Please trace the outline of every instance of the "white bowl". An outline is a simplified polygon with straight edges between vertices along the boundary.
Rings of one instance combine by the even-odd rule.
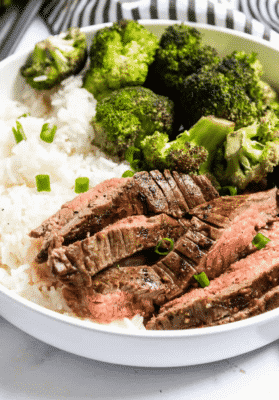
[[[279,338],[279,308],[249,319],[221,326],[198,329],[175,331],[131,331],[94,324],[57,313],[44,308],[25,299],[0,285],[0,314],[14,325],[33,336],[49,344],[78,355],[106,362],[145,367],[161,367],[182,366],[207,363],[235,356],[259,348]],[[263,40],[241,33],[226,29],[200,24],[188,24],[194,26],[202,32],[204,43],[212,45],[219,51],[220,55],[228,54],[234,50],[255,51],[264,68],[264,79],[279,91],[279,48]],[[23,86],[23,81],[19,74],[19,69],[26,59],[27,54],[12,56],[0,63],[0,87],[9,97],[16,99]],[[178,21],[142,20],[141,22],[149,29],[160,36],[167,26]],[[87,35],[89,42],[96,31],[108,24],[103,24],[82,29]]]

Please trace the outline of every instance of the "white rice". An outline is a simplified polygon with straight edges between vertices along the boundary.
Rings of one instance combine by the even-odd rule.
[[[75,179],[84,176],[89,178],[89,186],[93,187],[102,181],[115,177],[120,177],[129,166],[125,163],[117,163],[107,159],[103,153],[91,145],[93,130],[90,122],[95,113],[96,101],[90,93],[81,87],[82,77],[73,77],[64,81],[58,91],[54,91],[48,98],[28,87],[19,102],[13,101],[0,94],[0,214],[1,218],[0,231],[0,262],[8,267],[0,269],[0,283],[12,291],[40,305],[52,310],[74,316],[64,299],[59,288],[55,289],[52,283],[50,274],[46,271],[42,280],[35,274],[33,261],[40,245],[40,240],[31,239],[28,235],[31,229],[38,227],[43,221],[56,212],[63,204],[76,196],[74,191]],[[42,126],[45,122],[58,126],[53,143],[49,144],[39,139]],[[136,316],[131,320],[114,321],[111,325],[131,329],[144,329],[141,316]],[[35,178],[39,174],[46,174],[50,176],[51,192],[37,192]],[[12,130],[16,125],[17,118],[22,125],[27,139],[16,144]],[[31,113],[26,117],[19,117],[26,113]]]

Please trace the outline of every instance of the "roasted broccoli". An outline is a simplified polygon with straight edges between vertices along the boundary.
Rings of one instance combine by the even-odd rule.
[[[198,71],[202,66],[216,64],[220,60],[216,50],[209,46],[202,45],[201,40],[201,34],[197,29],[181,24],[175,24],[168,27],[164,32],[160,40],[160,47],[157,49],[154,61],[150,66],[147,79],[145,85],[156,92],[167,96],[173,99],[176,97],[177,88],[181,85],[186,77]]]
[[[174,119],[173,102],[167,98],[155,94],[149,89],[137,86],[127,87],[114,91],[108,96],[99,101],[96,108],[96,114],[92,122],[95,134],[93,144],[99,147],[110,156],[117,156],[121,159],[125,159],[125,153],[128,148],[132,146],[138,147],[141,140],[147,135],[151,135],[156,131],[164,132],[168,133],[172,131]]]
[[[86,36],[77,28],[69,28],[66,32],[56,36],[52,36],[36,44],[33,52],[27,60],[26,64],[21,67],[21,73],[29,85],[38,90],[50,89],[60,83],[62,80],[71,75],[79,73],[85,65],[87,58],[87,49]]]
[[[261,80],[262,68],[255,54],[247,54],[243,52],[234,52],[226,57],[217,64],[203,67],[197,72],[187,77],[180,87],[180,99],[181,113],[183,116],[182,124],[186,127],[192,126],[201,116],[212,115],[235,122],[237,129],[251,124],[262,116],[266,109],[268,101],[272,101],[272,96],[268,97],[268,92],[267,87]]]
[[[6,7],[10,6],[12,4],[13,0],[0,0],[0,10],[2,6],[3,8]]]
[[[132,20],[125,20],[120,22],[116,22],[110,27],[104,28],[98,31],[93,39],[90,51],[90,66],[86,74],[84,81],[84,87],[98,100],[113,91],[126,86],[135,86],[142,85],[146,78],[149,66],[153,60],[158,44],[158,38],[137,22]]]
[[[210,172],[210,166],[217,149],[224,141],[227,135],[233,131],[234,127],[234,123],[209,116],[201,118],[189,131],[182,132],[175,140],[169,142],[169,136],[165,133],[157,132],[151,136],[145,137],[140,143],[138,152],[134,151],[133,155],[129,160],[132,168],[139,170],[148,170],[157,169],[162,170],[166,169],[175,170],[185,173],[195,172],[204,173]]]
[[[268,174],[272,172],[275,167],[279,162],[279,121],[273,111],[268,111],[265,116],[261,118],[259,123],[255,122],[248,127],[244,127],[229,134],[226,139],[223,146],[218,149],[213,165],[212,171],[217,180],[222,186],[226,186],[230,185],[235,186],[241,191],[245,189],[250,184],[256,184],[266,178]]]

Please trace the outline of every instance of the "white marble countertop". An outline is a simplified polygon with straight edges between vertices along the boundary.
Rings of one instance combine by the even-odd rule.
[[[278,400],[279,352],[279,340],[265,347],[247,354],[230,359],[208,364],[196,366],[163,369],[155,368],[144,368],[121,366],[94,361],[70,354],[43,343],[22,332],[0,317],[1,328],[0,332],[0,399],[49,399],[115,399],[174,400],[190,399],[194,400],[241,399],[247,396],[254,399]],[[30,26],[17,50],[20,52],[30,47],[37,41],[46,37],[48,33],[41,21],[37,20]]]

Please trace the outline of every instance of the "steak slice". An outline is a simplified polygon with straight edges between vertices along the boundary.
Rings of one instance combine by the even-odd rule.
[[[274,222],[271,229],[267,230],[263,229],[261,232],[271,240],[263,249],[256,251],[245,258],[232,264],[226,272],[217,278],[210,282],[209,286],[205,288],[195,289],[174,300],[164,305],[157,316],[152,318],[147,324],[147,329],[183,329],[215,325],[218,321],[222,323],[242,317],[249,316],[249,309],[254,316],[257,311],[252,307],[258,307],[258,312],[262,311],[260,305],[267,304],[267,307],[272,307],[272,299],[278,302],[278,295],[276,291],[272,292],[271,290],[278,285],[279,273],[279,222]],[[266,297],[262,297],[269,293]],[[270,303],[266,303],[268,299]]]
[[[63,293],[66,301],[69,306],[77,315],[90,318],[98,322],[102,322],[109,323],[116,319],[126,317],[130,318],[137,314],[141,315],[146,319],[150,318],[155,310],[154,305],[160,305],[171,299],[174,293],[181,294],[181,290],[179,290],[168,274],[156,267],[145,265],[139,265],[137,266],[112,267],[96,274],[92,279],[92,286],[88,288],[82,288],[79,290],[64,289]],[[117,310],[114,304],[117,299]]]
[[[223,197],[212,201],[203,206],[203,205],[197,207],[191,212],[197,217],[207,222],[208,224],[213,223],[221,228],[220,234],[215,244],[210,250],[206,256],[202,258],[197,268],[196,266],[197,273],[205,272],[209,279],[213,279],[225,271],[229,265],[255,251],[251,243],[254,237],[261,228],[265,227],[268,222],[273,220],[278,213],[278,190],[275,188],[268,191],[243,196]]]
[[[81,241],[77,241],[69,246],[62,246],[54,241],[53,245],[49,249],[48,266],[59,279],[66,284],[91,286],[91,277],[100,271],[138,252],[155,247],[161,238],[171,238],[176,241],[185,231],[184,227],[175,219],[165,214],[160,214],[151,217],[147,217],[143,215],[125,218],[113,224],[108,226],[96,234]]]
[[[192,179],[201,190],[202,193],[206,201],[210,201],[220,196],[218,192],[214,187],[206,175],[191,175]]]
[[[221,325],[229,323],[238,321],[252,317],[274,309],[279,307],[279,285],[270,290],[265,294],[259,298],[251,300],[247,307],[242,310],[235,313],[231,313],[228,317],[220,318],[222,319],[216,321],[212,321],[212,323],[206,326],[212,326]]]
[[[227,197],[216,199],[195,208],[191,211],[195,216],[190,220],[183,220],[184,226],[187,231],[182,237],[177,240],[172,251],[158,262],[158,266],[173,274],[173,278],[181,289],[184,290],[192,283],[196,282],[193,278],[193,274],[199,274],[204,271],[209,279],[214,279],[220,275],[234,262],[245,257],[255,250],[251,243],[254,237],[261,228],[265,227],[269,220],[273,220],[278,213],[277,196],[277,189],[272,189],[266,192],[242,196]],[[221,228],[213,227],[206,221],[217,221]],[[204,222],[197,218],[196,215],[204,219]]]
[[[201,190],[188,175],[183,174],[173,173],[173,179],[170,172],[166,171],[166,179],[162,176],[164,183],[164,190],[162,190],[158,183],[158,179],[153,179],[152,174],[144,171],[135,174],[132,178],[113,178],[103,182],[87,192],[80,195],[63,205],[57,213],[42,223],[38,228],[34,229],[30,232],[30,236],[35,238],[42,237],[44,238],[42,247],[35,261],[41,263],[46,261],[48,256],[48,248],[55,235],[60,236],[66,245],[82,239],[86,238],[88,234],[92,235],[107,226],[123,218],[134,215],[145,215],[165,213],[177,218],[186,215],[191,208],[205,201]],[[159,171],[154,171],[153,175],[158,177]],[[212,187],[212,191],[216,190]]]

